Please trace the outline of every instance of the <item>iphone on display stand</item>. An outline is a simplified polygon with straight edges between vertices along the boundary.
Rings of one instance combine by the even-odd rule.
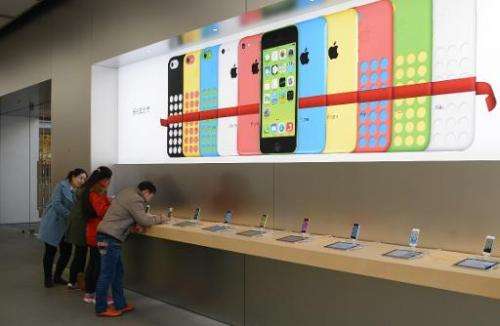
[[[329,94],[358,91],[358,15],[355,9],[350,9],[345,11],[326,16],[327,23],[328,55],[328,61],[327,90]],[[356,147],[357,133],[357,103],[337,105],[327,107],[326,128],[326,141],[324,153],[335,153],[340,152],[345,153],[354,151]]]
[[[487,270],[491,270],[497,267],[499,263],[494,260],[488,259],[490,256],[493,250],[495,240],[495,236],[488,235],[485,240],[483,248],[482,256],[481,258],[475,257],[470,257],[462,260],[456,263],[455,266],[467,268],[472,269],[487,271]]]
[[[261,44],[262,34],[245,37],[240,40],[238,54],[238,105],[260,104],[261,62]],[[259,113],[252,114],[238,115],[237,142],[237,150],[240,155],[255,155],[260,154],[259,137],[260,126],[259,123]]]
[[[265,153],[291,153],[295,151],[297,138],[297,79],[298,75],[297,64],[297,54],[298,32],[297,27],[293,25],[266,33],[262,37],[262,66],[261,79],[262,95],[260,113],[260,152]]]
[[[298,98],[323,95],[326,93],[326,21],[322,16],[314,19],[297,24],[299,38],[298,43],[299,52],[298,73],[300,77],[298,80]],[[326,107],[315,107],[306,109],[298,110],[297,131],[297,144],[296,153],[321,153],[324,149],[326,137]]]
[[[350,237],[351,241],[339,241],[325,246],[325,248],[347,251],[354,249],[358,249],[362,247],[358,242],[360,231],[360,225],[357,223],[355,223],[352,228]]]
[[[196,208],[194,211],[193,220],[195,223],[199,223],[199,222],[201,219],[201,210],[200,208]]]
[[[475,77],[476,21],[476,0],[433,0],[433,63],[432,74],[434,82],[460,78]],[[432,121],[431,138],[427,151],[464,150],[472,144],[474,138],[475,108],[475,93],[470,91],[465,93],[433,96],[432,100],[431,117]]]
[[[308,218],[304,218],[304,219],[301,226],[301,234],[304,235],[308,235],[309,233],[310,219]]]
[[[483,256],[488,257],[490,256],[493,250],[495,239],[496,239],[495,236],[488,235],[485,240],[485,243],[483,249]]]
[[[264,230],[266,227],[268,220],[268,215],[266,214],[262,214],[262,215],[259,222],[259,228],[262,230]]]
[[[200,62],[200,111],[212,110],[218,108],[218,63],[219,45],[202,49]],[[208,156],[218,156],[217,147],[217,129],[218,123],[217,119],[202,120],[199,122],[199,138],[200,155],[205,157]]]
[[[408,241],[409,246],[410,246],[414,251],[418,245],[420,230],[417,228],[413,228],[410,233]]]
[[[235,41],[223,44],[219,47],[218,82],[218,102],[219,108],[235,107],[238,103],[238,41]],[[234,116],[230,117],[219,117],[217,131],[217,148],[219,156],[234,156],[238,155],[237,146],[237,127],[238,117]]]
[[[227,224],[231,224],[232,222],[233,214],[231,210],[227,210],[224,215],[224,223]]]
[[[183,109],[183,69],[184,55],[171,58],[168,65],[168,117],[176,115],[182,115]],[[169,157],[183,157],[182,144],[182,133],[183,131],[182,122],[178,123],[169,124],[167,130],[167,152]]]
[[[393,8],[390,0],[382,0],[362,6],[357,7],[359,26],[359,55],[358,74],[359,90],[364,91],[392,87],[393,25]],[[391,137],[392,113],[392,102],[388,100],[358,103],[357,122],[358,130],[356,152],[384,152],[389,148]]]
[[[357,223],[355,223],[352,229],[350,238],[355,242],[357,242],[359,238],[360,232],[360,225]]]
[[[200,51],[195,51],[185,55],[184,60],[183,83],[184,81],[183,111],[184,114],[188,113],[199,112],[200,90]],[[187,157],[196,157],[200,156],[199,143],[199,121],[193,121],[183,123],[183,154]]]
[[[400,86],[427,83],[431,81],[432,59],[432,8],[432,0],[420,0],[416,1],[400,0],[393,0],[394,12],[394,51],[393,74],[393,83],[396,87]],[[431,120],[431,97],[426,96],[416,98],[398,99],[393,101],[392,141],[388,150],[392,152],[401,152],[422,151],[427,148],[430,140]],[[429,84],[427,91],[431,91]]]
[[[423,254],[423,252],[415,250],[418,244],[420,232],[419,228],[413,228],[410,233],[408,240],[408,244],[411,250],[405,249],[395,249],[383,254],[383,256],[399,259],[410,260],[421,257]]]

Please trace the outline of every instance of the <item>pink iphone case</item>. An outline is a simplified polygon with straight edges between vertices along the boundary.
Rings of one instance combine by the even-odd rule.
[[[359,91],[392,87],[393,27],[393,8],[390,0],[382,0],[363,6],[357,7],[359,26]],[[392,125],[392,102],[386,99],[385,101],[358,103],[358,127],[356,152],[386,152],[390,145]]]
[[[238,105],[242,105],[260,103],[261,65],[261,34],[243,38],[239,43],[238,56]],[[260,123],[259,114],[242,115],[238,116],[237,145],[237,150],[240,155],[253,155],[260,154]]]

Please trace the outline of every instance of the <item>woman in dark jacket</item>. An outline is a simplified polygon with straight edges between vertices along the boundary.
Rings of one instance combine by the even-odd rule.
[[[87,246],[86,232],[87,226],[87,220],[93,216],[93,211],[89,199],[90,193],[93,187],[102,180],[111,179],[112,173],[109,168],[102,166],[95,170],[87,180],[77,195],[78,199],[76,204],[70,214],[69,220],[69,224],[66,237],[67,241],[75,246],[75,251],[70,269],[70,279],[68,284],[68,288],[73,289],[77,289],[77,276],[85,270],[88,247]]]
[[[76,202],[75,192],[85,181],[87,174],[83,169],[76,169],[69,172],[66,178],[57,185],[47,206],[41,221],[39,232],[39,239],[45,243],[45,251],[43,260],[44,272],[44,283],[47,288],[52,287],[54,283],[61,284],[68,283],[61,278],[62,273],[66,267],[71,255],[71,245],[65,241],[64,236],[68,223],[68,219],[70,212]],[[53,278],[53,264],[58,246],[59,248],[59,256]]]

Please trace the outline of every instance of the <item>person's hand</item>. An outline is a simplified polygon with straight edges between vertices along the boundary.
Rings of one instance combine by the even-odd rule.
[[[165,224],[169,222],[170,218],[166,215],[162,213],[161,215],[160,213],[160,224]]]
[[[141,226],[142,225],[135,224],[135,225],[131,227],[131,232],[134,233],[143,233],[145,231],[145,227]]]

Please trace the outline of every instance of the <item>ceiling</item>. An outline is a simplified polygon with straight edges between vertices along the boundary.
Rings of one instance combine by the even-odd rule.
[[[0,29],[7,25],[13,20],[28,10],[39,2],[42,2],[39,0],[0,0]]]

